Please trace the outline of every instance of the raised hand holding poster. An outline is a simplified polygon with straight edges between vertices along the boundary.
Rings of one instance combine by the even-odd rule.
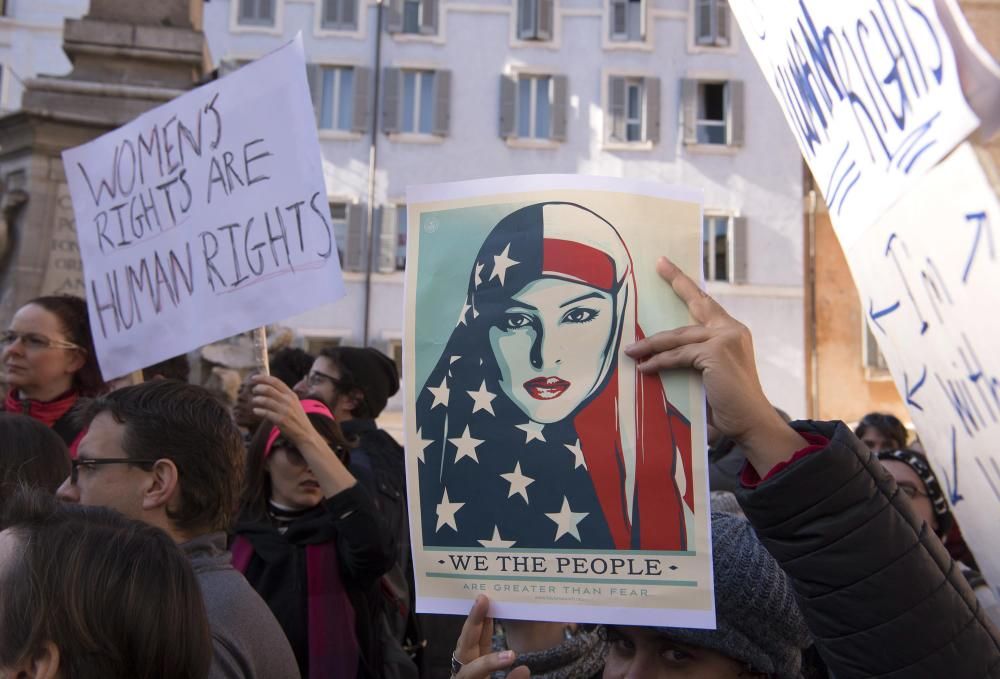
[[[703,398],[700,380],[691,370],[667,375],[641,375],[622,349],[642,336],[691,323],[687,309],[655,272],[656,257],[664,253],[689,272],[700,269],[701,198],[693,192],[620,180],[558,176],[532,176],[411,188],[408,194],[409,223],[414,226],[408,254],[405,354],[407,460],[418,608],[433,612],[466,613],[475,594],[485,591],[495,603],[495,614],[517,618],[714,627]]]
[[[297,40],[222,79],[193,90],[91,142],[62,153],[76,219],[90,317],[101,371],[108,380],[211,342],[285,318],[342,297],[343,286],[326,193],[301,41]]]

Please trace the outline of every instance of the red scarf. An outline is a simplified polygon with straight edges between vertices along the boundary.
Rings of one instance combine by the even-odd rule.
[[[77,403],[79,396],[75,390],[70,390],[53,400],[45,402],[32,399],[21,398],[16,389],[11,389],[8,393],[4,403],[4,410],[7,412],[27,415],[51,428]],[[78,446],[84,432],[82,430],[69,445],[70,456],[75,459]]]
[[[352,679],[357,676],[360,650],[355,631],[355,619],[354,610],[340,577],[335,542],[306,545],[307,601],[309,677],[303,679]],[[233,568],[245,574],[254,552],[250,540],[238,535],[232,544]]]

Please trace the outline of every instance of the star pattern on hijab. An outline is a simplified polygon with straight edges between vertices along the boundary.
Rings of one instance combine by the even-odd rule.
[[[494,278],[498,278],[502,287],[505,283],[505,277],[508,269],[520,263],[509,256],[510,252],[510,245],[509,242],[500,254],[493,257],[494,261],[494,265],[489,280],[493,280]]]

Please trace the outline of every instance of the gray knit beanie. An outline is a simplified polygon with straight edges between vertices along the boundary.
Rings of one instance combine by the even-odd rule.
[[[731,514],[712,512],[713,559],[717,624],[717,630],[660,628],[665,636],[682,643],[714,650],[745,664],[754,672],[766,674],[777,679],[796,679],[801,675],[803,651],[811,645],[812,639],[796,601],[790,582],[775,560],[763,546],[747,521]]]

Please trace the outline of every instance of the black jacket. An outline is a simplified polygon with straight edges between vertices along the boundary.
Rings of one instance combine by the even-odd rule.
[[[369,494],[359,483],[333,496],[289,524],[286,533],[280,534],[273,523],[243,519],[237,525],[235,534],[249,540],[255,553],[246,570],[246,578],[270,607],[284,630],[295,653],[303,677],[308,677],[308,655],[306,546],[336,540],[340,577],[351,600],[356,619],[356,630],[361,652],[360,677],[380,677],[381,661],[378,622],[373,611],[378,601],[377,580],[393,565],[394,543],[378,513]]]
[[[825,448],[795,461],[755,487],[737,489],[737,497],[762,542],[793,581],[799,603],[822,657],[835,679],[866,677],[965,679],[1000,677],[1000,633],[988,621],[960,569],[931,530],[920,521],[893,480],[867,448],[841,423],[799,422],[793,425],[797,430],[822,435],[830,441]]]

